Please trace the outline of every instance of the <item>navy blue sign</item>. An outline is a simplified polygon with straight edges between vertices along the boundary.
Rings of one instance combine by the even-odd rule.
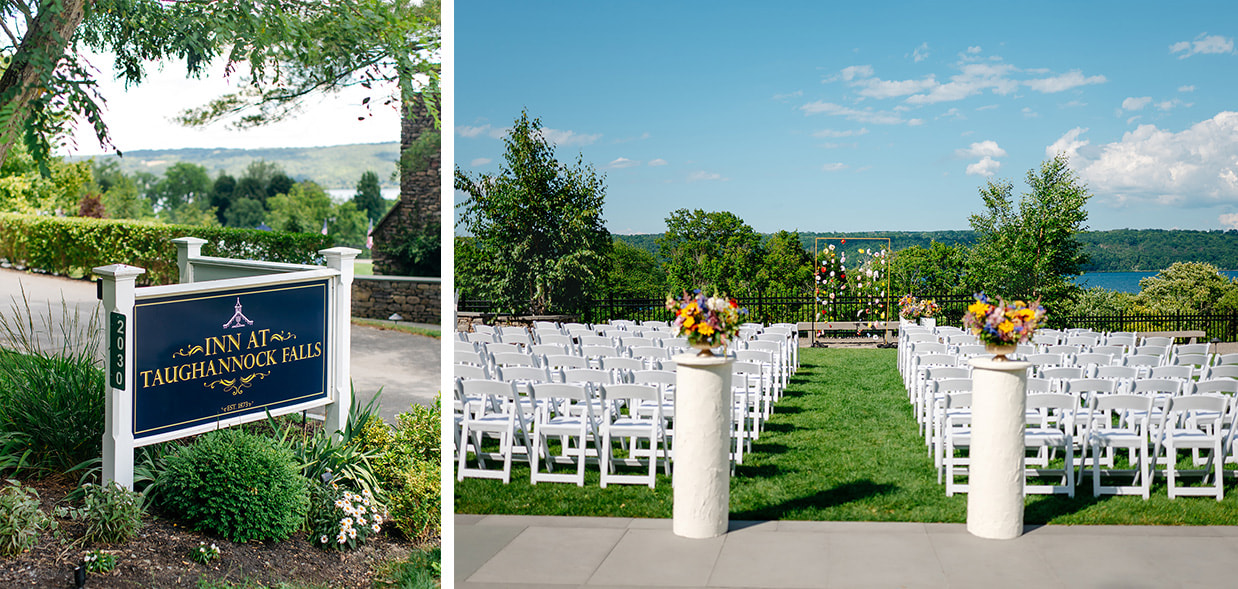
[[[134,312],[134,367],[130,375],[134,392],[134,437],[139,439],[242,415],[263,414],[267,411],[327,397],[328,285],[329,279],[314,282],[241,288],[137,300]]]

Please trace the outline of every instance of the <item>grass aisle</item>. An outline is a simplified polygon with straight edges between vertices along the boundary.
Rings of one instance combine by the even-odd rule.
[[[792,380],[770,423],[732,482],[731,518],[737,520],[772,520],[963,522],[966,516],[966,494],[947,498],[913,419],[895,364],[896,350],[879,349],[801,349],[801,368]],[[669,479],[660,476],[655,491],[645,487],[615,486],[599,489],[595,466],[583,488],[564,484],[528,484],[528,467],[513,467],[513,482],[507,486],[497,481],[471,479],[456,483],[456,512],[483,513],[636,517],[671,517],[672,495]],[[1084,478],[1075,499],[1040,495],[1028,497],[1025,522],[1065,524],[1149,524],[1238,525],[1238,489],[1231,483],[1222,502],[1200,496],[1168,500],[1162,478],[1155,484],[1149,502],[1133,496],[1092,498],[1090,479]]]

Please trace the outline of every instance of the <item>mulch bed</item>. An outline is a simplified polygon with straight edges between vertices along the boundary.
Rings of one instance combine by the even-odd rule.
[[[59,534],[45,531],[36,547],[15,557],[0,559],[0,587],[76,587],[73,570],[88,551],[99,549],[118,557],[117,567],[111,573],[90,575],[85,586],[92,588],[164,588],[195,587],[200,580],[259,583],[263,585],[291,582],[317,587],[370,588],[373,582],[373,569],[378,563],[406,558],[414,546],[406,541],[392,537],[394,532],[385,531],[356,550],[342,552],[326,551],[313,547],[301,533],[282,542],[237,544],[186,529],[175,521],[148,514],[137,537],[128,543],[119,545],[96,545],[83,541],[85,523],[58,518]],[[45,513],[50,514],[56,505],[66,505],[63,498],[76,486],[73,481],[56,479],[24,481],[39,492]],[[221,552],[219,558],[205,565],[191,560],[189,555],[203,541],[216,544]]]

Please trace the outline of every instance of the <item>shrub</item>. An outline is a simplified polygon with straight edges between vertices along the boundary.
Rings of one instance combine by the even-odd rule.
[[[38,316],[24,296],[20,304],[14,304],[10,314],[0,314],[0,339],[5,339],[14,351],[0,350],[0,431],[11,432],[26,444],[30,466],[63,472],[86,460],[100,455],[104,428],[104,373],[96,365],[98,315],[83,317],[70,305],[60,304],[62,316],[53,322],[50,305],[46,316]],[[57,333],[51,334],[37,327],[41,325],[59,325]],[[16,451],[16,445],[7,449]]]
[[[84,490],[85,515],[87,523],[86,536],[88,540],[106,543],[127,542],[133,538],[141,526],[144,509],[141,497],[138,493],[125,488],[114,481],[110,481],[105,485],[88,484]]]
[[[17,555],[32,547],[37,543],[40,531],[51,522],[41,510],[37,492],[22,486],[18,481],[11,480],[0,492],[0,555],[7,556]]]
[[[107,573],[115,569],[118,563],[118,559],[115,555],[97,550],[92,550],[83,557],[83,562],[87,572],[94,573]]]
[[[273,440],[253,435],[237,429],[223,429],[204,435],[177,455],[166,458],[167,469],[160,479],[162,504],[197,529],[214,533],[234,542],[253,540],[283,540],[299,528],[309,507],[307,482],[291,452]]]
[[[441,530],[440,521],[441,490],[439,457],[441,452],[439,443],[440,431],[437,401],[434,407],[412,406],[411,411],[397,415],[397,426],[393,431],[380,422],[368,421],[358,439],[362,446],[382,447],[380,454],[374,459],[374,470],[381,487],[385,490],[390,521],[407,537],[411,539],[437,536]]]
[[[192,236],[208,240],[202,251],[203,255],[295,263],[315,263],[320,261],[319,250],[331,247],[331,238],[315,233],[293,233],[230,228],[174,225],[138,221],[97,219],[74,217],[65,218],[0,212],[0,256],[15,264],[59,274],[79,276],[89,274],[92,268],[121,261],[147,269],[138,279],[140,285],[177,283],[178,279],[174,238]]]
[[[441,549],[437,547],[427,549],[413,551],[406,560],[392,561],[383,564],[376,570],[375,575],[374,587],[378,588],[405,589],[438,589],[441,576]]]

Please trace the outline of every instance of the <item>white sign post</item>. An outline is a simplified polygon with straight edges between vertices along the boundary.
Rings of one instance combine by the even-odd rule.
[[[132,401],[135,385],[132,378],[133,350],[132,318],[135,299],[135,278],[146,272],[142,268],[120,264],[94,268],[102,281],[102,301],[108,324],[108,364],[106,375],[108,382],[105,386],[106,411],[103,444],[103,482],[114,480],[127,487],[132,487],[134,464],[134,439],[132,423]]]

